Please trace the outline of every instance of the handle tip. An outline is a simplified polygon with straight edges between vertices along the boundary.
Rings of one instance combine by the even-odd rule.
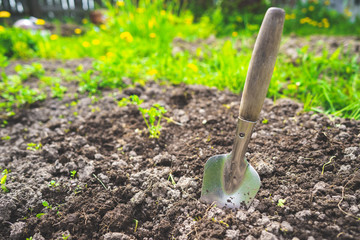
[[[285,16],[285,12],[284,9],[275,7],[272,7],[268,9],[266,13],[266,14],[270,14],[274,16],[283,17]]]

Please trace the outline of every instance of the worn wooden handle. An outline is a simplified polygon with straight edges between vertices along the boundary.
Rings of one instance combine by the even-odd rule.
[[[269,8],[266,13],[264,18],[257,38],[255,44],[247,74],[246,80],[240,106],[240,111],[239,115],[242,119],[250,121],[257,121],[267,92],[275,64],[282,34],[285,14],[285,10],[278,8]]]

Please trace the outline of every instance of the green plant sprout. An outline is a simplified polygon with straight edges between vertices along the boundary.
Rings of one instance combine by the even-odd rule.
[[[56,182],[55,180],[51,180],[48,186],[51,187],[53,187],[54,188],[59,186],[61,184],[57,183]]]
[[[37,77],[41,77],[45,72],[44,68],[43,68],[42,64],[34,62],[30,65],[16,65],[14,69],[17,74],[19,75],[22,80],[26,80],[30,77],[32,76]]]
[[[71,235],[72,234],[64,235],[66,234],[62,234],[62,238],[63,240],[67,240]]]
[[[284,207],[284,205],[286,201],[286,199],[279,199],[277,205],[278,206],[280,207]]]
[[[48,209],[52,209],[52,207],[47,201],[43,201],[42,204],[42,205]]]
[[[45,199],[43,202],[42,200],[42,205],[47,209],[51,210],[54,209],[57,210],[58,208],[59,207],[54,207],[53,209],[52,204],[51,206]],[[43,215],[46,215],[46,213],[41,213],[43,212],[36,214],[36,217],[40,219]],[[57,211],[57,214],[59,214],[59,211]]]
[[[1,140],[7,141],[11,139],[11,137],[7,135],[8,136],[5,136],[1,137]]]
[[[150,136],[148,137],[153,138],[159,138],[160,136],[160,131],[162,127],[161,124],[161,120],[165,112],[166,113],[167,112],[164,107],[163,107],[159,104],[154,104],[150,109],[146,109],[139,106],[143,101],[143,100],[138,99],[140,98],[136,95],[131,95],[130,97],[126,98],[124,98],[118,102],[118,106],[123,107],[121,106],[126,106],[129,104],[136,105],[138,106],[138,110],[142,113],[143,118],[148,129]]]
[[[2,191],[5,193],[9,192],[8,188],[6,186],[6,182],[9,171],[6,169],[3,170],[1,175],[3,175],[0,180],[0,183]]]
[[[127,98],[123,98],[119,101],[118,102],[118,106],[121,107],[127,106],[129,104],[136,105],[140,105],[143,101],[142,99],[141,101],[137,95],[132,95]]]
[[[3,120],[2,125],[1,123],[1,127],[6,127],[8,125],[8,121],[7,120]]]
[[[71,172],[70,170],[70,178],[73,179],[77,177],[77,171],[76,170],[72,170]]]
[[[325,174],[324,173],[324,170],[325,166],[330,165],[328,164],[332,163],[332,161],[335,157],[336,156],[332,156],[329,160],[330,161],[326,162],[322,167],[322,170],[321,175]]]
[[[134,229],[134,233],[136,233],[138,225],[138,220],[136,219],[134,219],[135,225]]]
[[[160,136],[160,131],[162,127],[160,124],[161,123],[161,119],[166,112],[165,108],[158,104],[154,104],[150,109],[147,109],[139,107],[139,111],[142,113],[143,117],[144,120],[150,134],[150,138],[159,138]]]
[[[67,91],[67,88],[63,86],[62,87],[59,83],[55,83],[52,87],[51,85],[51,90],[52,96],[53,98],[57,98],[62,99],[64,95]]]
[[[37,143],[29,143],[28,142],[27,147],[28,145],[27,150],[36,151],[37,151],[41,150],[42,146],[42,145],[41,143],[35,144]]]
[[[169,173],[168,182],[170,180],[173,185],[174,185],[175,187],[176,183],[173,177],[172,173]]]
[[[37,216],[36,217],[40,219],[44,214],[45,216],[45,213],[39,213],[35,215]]]

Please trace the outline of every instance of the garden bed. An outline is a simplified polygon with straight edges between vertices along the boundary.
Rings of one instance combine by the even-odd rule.
[[[199,202],[204,164],[210,156],[231,152],[240,96],[229,92],[201,86],[167,85],[149,82],[144,86],[137,85],[120,91],[104,91],[101,99],[80,95],[77,99],[67,96],[63,100],[49,99],[34,104],[22,110],[9,120],[7,126],[0,129],[1,142],[0,147],[0,167],[9,171],[5,185],[9,193],[0,192],[0,239],[101,239],[294,239],[358,239],[360,232],[359,222],[360,216],[360,121],[328,117],[310,112],[304,113],[300,104],[288,99],[266,100],[249,146],[247,157],[260,175],[262,183],[260,190],[249,209],[233,210],[223,209]],[[160,139],[151,139],[141,114],[134,105],[119,107],[117,101],[134,94],[144,101],[142,105],[145,109],[157,102],[167,110],[166,117],[173,121],[163,119]],[[49,62],[45,67],[48,72],[52,66],[61,67],[59,62]],[[73,82],[68,82],[69,91],[76,89]],[[77,67],[75,63],[64,67]]]

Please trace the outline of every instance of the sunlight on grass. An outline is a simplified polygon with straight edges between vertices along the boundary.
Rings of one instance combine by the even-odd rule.
[[[252,50],[245,44],[238,50],[237,43],[242,43],[255,38],[251,35],[259,30],[259,22],[247,22],[244,26],[244,21],[250,19],[245,15],[238,15],[233,18],[243,29],[227,28],[225,33],[220,10],[216,9],[212,14],[202,16],[196,23],[192,14],[184,9],[178,17],[176,4],[168,4],[165,9],[162,1],[141,1],[139,6],[135,7],[130,0],[126,0],[120,4],[108,5],[108,20],[105,25],[96,26],[83,19],[84,31],[76,27],[73,37],[63,37],[55,33],[35,33],[7,27],[1,27],[0,47],[1,93],[0,110],[12,114],[14,109],[46,98],[45,87],[51,88],[52,97],[62,98],[67,90],[58,79],[44,76],[42,72],[33,65],[20,70],[14,75],[6,75],[4,69],[8,64],[8,59],[54,58],[67,59],[90,57],[94,59],[92,69],[85,72],[80,70],[78,86],[81,93],[98,94],[105,88],[125,88],[122,78],[129,77],[133,83],[153,80],[173,83],[200,84],[221,89],[227,88],[234,92],[239,93],[243,87]],[[279,56],[267,96],[275,99],[289,97],[303,101],[305,110],[314,110],[345,117],[360,119],[360,87],[358,59],[355,55],[344,54],[341,48],[330,55],[325,49],[319,57],[305,47],[298,52],[299,58],[293,63],[284,55]],[[313,9],[306,5],[302,5],[286,15],[285,31],[290,32],[289,28],[296,29],[301,34],[313,31],[315,27],[321,29],[320,34],[337,27],[332,12],[320,12],[324,17],[317,19],[314,14],[321,6],[313,5]],[[40,78],[39,88],[26,87],[26,81],[30,75]],[[174,38],[182,40],[183,44],[188,46],[175,51]],[[208,43],[212,35],[227,36]]]

